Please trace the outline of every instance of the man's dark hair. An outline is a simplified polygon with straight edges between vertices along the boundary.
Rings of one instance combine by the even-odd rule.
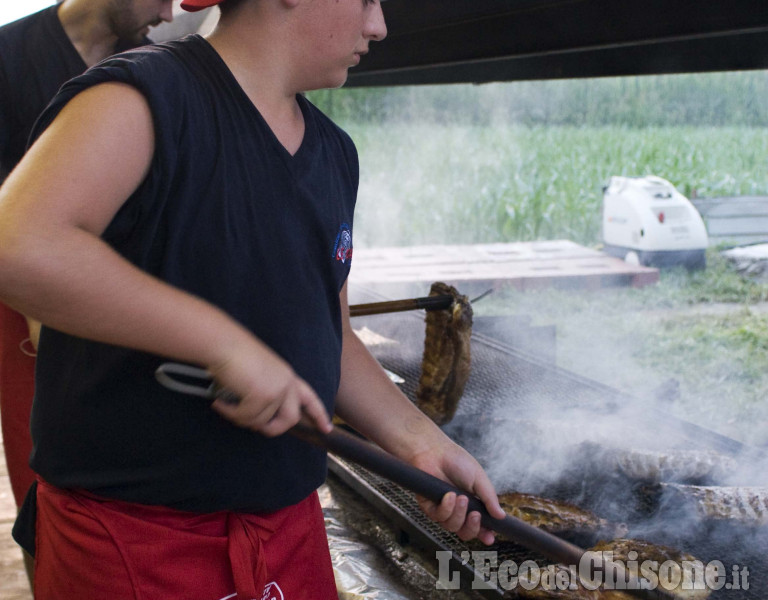
[[[249,0],[225,0],[219,4],[219,8],[222,14],[226,14]]]

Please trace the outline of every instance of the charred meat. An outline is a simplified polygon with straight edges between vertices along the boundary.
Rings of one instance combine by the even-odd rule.
[[[673,596],[682,600],[702,600],[710,596],[710,590],[705,584],[703,563],[693,556],[675,549],[641,540],[635,539],[620,538],[609,541],[601,542],[588,550],[595,552],[611,553],[603,556],[607,559],[618,562],[626,568],[629,575],[635,578],[644,578],[644,562],[649,568],[649,572],[660,577],[654,583],[665,590],[671,583],[678,582],[677,587],[668,590]],[[606,591],[600,598],[615,600],[630,599],[630,595],[617,591]],[[668,575],[665,568],[662,580],[662,572],[658,567],[665,564],[671,569]]]
[[[554,569],[555,577],[550,578],[550,583],[543,583],[540,577],[532,577],[530,573],[521,573],[518,578],[518,584],[515,588],[514,598],[521,598],[527,600],[624,600],[618,597],[614,598],[602,595],[598,590],[589,590],[582,585],[575,573],[569,570],[563,565],[552,565],[547,567],[548,571]],[[563,581],[569,582],[568,586],[554,584],[556,583],[559,572],[563,572]]]
[[[599,583],[591,583],[588,587],[579,579],[577,567],[568,568],[564,565],[547,565],[546,570],[550,572],[550,576],[546,578],[541,577],[541,570],[538,577],[532,576],[530,572],[524,573],[519,576],[513,597],[528,600],[634,600],[636,597],[619,590],[599,587]]]
[[[636,450],[619,450],[616,455],[616,463],[619,471],[632,480],[647,482],[676,482],[685,483],[717,480],[736,469],[737,464],[734,458],[713,451],[691,450],[685,450],[677,449],[664,452]]]
[[[721,481],[738,469],[738,461],[732,456],[711,450],[671,448],[659,450],[620,447],[610,444],[603,445],[590,441],[580,443],[576,450],[579,463],[592,465],[594,471],[619,474],[634,482],[650,484],[664,482],[699,484],[707,484]]]
[[[449,309],[428,310],[426,317],[426,334],[421,373],[416,396],[416,405],[438,425],[445,424],[452,419],[462,395],[470,372],[471,361],[470,342],[473,313],[468,298],[459,294],[455,288],[444,283],[436,282],[431,287],[429,296],[444,295],[451,295],[455,300]]]
[[[675,484],[660,484],[659,489],[662,494],[662,501],[664,510],[681,509],[685,511],[692,509],[701,519],[724,520],[731,520],[747,526],[768,526],[768,487],[730,486],[702,486]]]
[[[553,500],[534,495],[512,492],[499,495],[499,502],[506,513],[524,521],[529,524],[554,534],[586,535],[596,538],[620,537],[626,534],[628,528],[623,524],[617,524],[601,518],[590,512],[568,503]],[[505,539],[499,535],[500,541]]]

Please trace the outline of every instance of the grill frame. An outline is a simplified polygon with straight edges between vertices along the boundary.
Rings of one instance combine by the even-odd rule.
[[[396,530],[400,546],[415,547],[434,560],[436,551],[451,551],[450,570],[460,570],[460,582],[463,591],[477,593],[480,597],[498,600],[503,597],[499,590],[470,590],[471,581],[475,578],[475,571],[461,559],[461,552],[471,552],[471,548],[456,536],[445,531],[439,532],[433,527],[421,510],[413,496],[395,485],[357,465],[348,462],[340,458],[329,454],[329,470],[382,514]]]
[[[552,407],[577,405],[601,411],[608,416],[633,404],[637,400],[625,393],[559,368],[535,356],[515,349],[486,335],[472,333],[473,368],[455,418],[472,420],[475,416],[506,409],[513,415],[530,408],[530,399],[551,403]],[[452,552],[451,570],[460,570],[463,588],[478,576],[471,564],[462,560],[462,553],[482,549],[499,550],[499,561],[510,559],[520,564],[523,560],[535,560],[542,568],[552,563],[519,546],[507,543],[490,546],[466,544],[427,519],[410,493],[359,466],[332,456],[328,466],[333,473],[375,507],[400,531],[402,540],[432,554],[439,550]],[[402,390],[413,401],[418,382],[424,340],[423,311],[390,315],[378,315],[355,318],[353,328],[366,327],[381,335],[396,340],[397,344],[376,346],[369,348],[382,366],[403,378]],[[768,527],[753,551],[735,551],[731,548],[708,545],[706,540],[648,539],[657,543],[685,543],[680,549],[694,554],[705,563],[716,558],[731,566],[722,557],[726,555],[747,563],[753,576],[751,590],[723,590],[711,595],[716,598],[763,598],[759,590],[768,588],[765,575],[756,577],[754,567],[760,565],[759,555],[768,556]],[[636,413],[637,425],[657,435],[672,434],[684,436],[681,442],[703,450],[712,450],[735,456],[748,450],[737,441],[659,412]],[[472,590],[483,598],[517,597],[516,593],[497,590]],[[450,435],[450,425],[443,429]]]

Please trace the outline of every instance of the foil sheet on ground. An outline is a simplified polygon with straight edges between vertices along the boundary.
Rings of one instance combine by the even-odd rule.
[[[470,373],[471,361],[470,342],[473,312],[468,297],[462,295],[453,287],[437,281],[431,287],[429,296],[450,295],[455,299],[450,309],[428,310],[426,316],[426,332],[421,372],[415,399],[417,406],[435,422],[439,425],[445,424],[453,418]]]
[[[352,509],[337,501],[328,485],[324,484],[318,491],[324,514],[324,518],[339,600],[411,600],[413,591],[401,584],[384,555],[380,547],[373,545],[358,532],[347,525],[344,521],[344,514]]]
[[[392,577],[385,574],[387,570],[379,551],[366,543],[350,535],[350,531],[338,522],[326,517],[326,527],[336,583],[340,600],[409,600],[409,596],[394,590]]]

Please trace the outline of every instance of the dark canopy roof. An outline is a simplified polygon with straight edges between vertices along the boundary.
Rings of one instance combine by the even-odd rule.
[[[351,72],[348,86],[361,86],[500,81],[757,69],[768,69],[768,0],[388,0],[383,5],[389,31],[388,39],[372,45],[372,50],[360,66]]]

